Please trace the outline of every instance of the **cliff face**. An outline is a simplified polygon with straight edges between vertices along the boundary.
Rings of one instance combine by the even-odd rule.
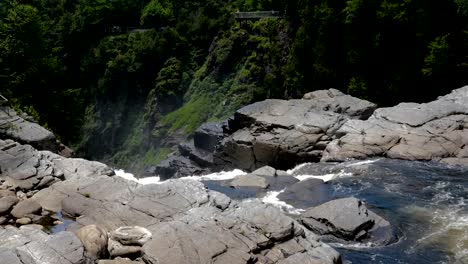
[[[277,51],[288,50],[291,40],[287,37],[290,33],[289,24],[284,20],[272,19],[257,22],[246,28],[235,27],[221,34],[213,40],[207,56],[200,64],[184,65],[174,57],[168,58],[153,80],[149,82],[150,76],[142,76],[140,80],[130,83],[131,79],[124,80],[127,85],[135,85],[136,89],[129,89],[118,84],[110,90],[104,91],[87,108],[82,131],[83,135],[77,147],[78,152],[85,157],[100,160],[139,173],[147,166],[156,164],[167,157],[167,155],[177,150],[177,144],[191,137],[196,128],[206,121],[217,121],[226,119],[242,106],[269,97],[283,97],[285,92],[280,90],[280,84],[284,81],[281,72],[287,61],[287,53]],[[108,42],[126,42],[130,39],[145,39],[154,32],[132,32],[125,38],[103,40],[97,50],[104,50]]]

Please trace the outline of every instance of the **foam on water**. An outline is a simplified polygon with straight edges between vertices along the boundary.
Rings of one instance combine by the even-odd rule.
[[[302,163],[304,164],[297,165],[295,168],[287,170],[286,172],[290,175],[294,173],[296,171],[309,164],[311,163]]]
[[[303,181],[312,178],[320,179],[324,181],[325,182],[338,178],[344,177],[348,177],[352,176],[352,173],[345,173],[344,170],[342,170],[338,173],[321,175],[299,175],[294,177],[300,181]]]
[[[406,208],[421,218],[429,219],[430,227],[424,235],[416,241],[409,251],[413,251],[420,247],[431,245],[439,245],[452,255],[456,263],[468,263],[468,213],[465,201],[462,197],[455,202],[449,205],[439,205],[443,202],[453,199],[451,193],[440,190],[442,191],[433,197],[432,202],[435,207],[428,208],[413,206]],[[432,187],[435,189],[440,189],[448,185],[445,183],[439,183]]]
[[[230,171],[223,171],[206,175],[198,176],[190,176],[180,178],[182,179],[188,179],[200,181],[206,180],[217,181],[221,181],[234,179],[235,177],[247,174],[247,173],[241,170],[237,169]]]
[[[299,215],[306,210],[301,209],[297,209],[291,205],[290,205],[285,202],[278,199],[278,195],[282,193],[285,190],[280,190],[282,191],[271,191],[266,194],[262,199],[262,202],[273,205],[291,214],[295,214]]]

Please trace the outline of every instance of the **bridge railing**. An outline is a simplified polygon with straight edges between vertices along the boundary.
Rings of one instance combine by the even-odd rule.
[[[273,11],[261,11],[245,12],[241,12],[237,11],[235,14],[235,18],[239,20],[250,19],[259,19],[267,17],[279,17],[281,16],[281,12],[272,10]]]

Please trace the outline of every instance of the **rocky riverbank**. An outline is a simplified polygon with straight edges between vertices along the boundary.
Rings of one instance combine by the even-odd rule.
[[[164,178],[169,178],[217,171],[222,169],[239,168],[249,171],[268,165],[280,169],[287,169],[304,162],[318,162],[341,161],[379,157],[409,160],[438,161],[449,164],[464,165],[468,164],[468,154],[466,146],[468,142],[468,85],[426,104],[402,103],[393,107],[377,109],[375,104],[346,95],[335,89],[317,91],[306,94],[302,100],[267,100],[247,106],[239,110],[228,121],[217,124],[211,123],[203,125],[196,131],[193,141],[181,144],[179,148],[181,155],[171,157],[160,164],[148,170],[147,175],[157,174]]]
[[[208,190],[202,183],[191,180],[172,180],[159,184],[143,185],[114,176],[113,171],[104,164],[80,159],[65,158],[47,151],[38,151],[28,145],[22,145],[10,140],[1,140],[0,144],[1,192],[0,202],[2,225],[0,232],[0,259],[13,263],[92,263],[96,260],[100,263],[306,263],[341,263],[340,256],[334,249],[320,241],[320,237],[305,227],[298,221],[286,215],[277,208],[257,201],[235,201],[220,193]],[[44,224],[49,219],[57,220],[60,214],[68,218],[68,224],[64,226],[62,222],[56,221],[48,226]],[[49,229],[61,225],[65,231],[54,233]]]

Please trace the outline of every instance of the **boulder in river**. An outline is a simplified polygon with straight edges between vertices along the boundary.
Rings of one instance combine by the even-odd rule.
[[[318,234],[325,236],[332,237],[347,241],[369,242],[375,245],[386,245],[396,241],[396,235],[390,223],[367,208],[364,202],[352,197],[334,200],[309,209],[301,215],[300,221],[308,228]]]

